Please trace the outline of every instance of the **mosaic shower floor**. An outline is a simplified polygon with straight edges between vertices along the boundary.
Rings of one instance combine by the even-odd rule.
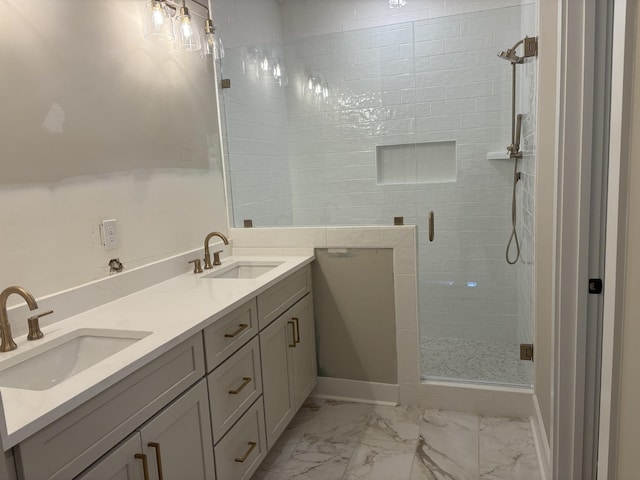
[[[531,386],[531,362],[520,360],[519,344],[496,341],[463,339],[457,338],[432,338],[422,337],[421,348],[421,370],[423,378],[436,379],[450,379],[524,386]]]

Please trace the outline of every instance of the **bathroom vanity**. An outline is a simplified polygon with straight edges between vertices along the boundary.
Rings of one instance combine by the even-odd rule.
[[[269,268],[250,270],[260,264],[230,260],[202,275],[185,274],[80,315],[61,329],[108,327],[123,329],[129,318],[129,328],[147,334],[127,348],[50,389],[38,391],[2,387],[7,432],[3,440],[10,470],[14,463],[18,480],[59,479],[209,479],[228,480],[249,479],[316,384],[316,359],[310,263],[314,256],[302,257],[281,257]],[[38,404],[29,418],[29,403]],[[154,315],[144,315],[152,303]],[[119,313],[120,322],[107,322]],[[78,394],[83,382],[87,388]],[[23,405],[16,404],[22,394]],[[11,414],[23,417],[16,421]],[[0,380],[3,362],[0,358]]]

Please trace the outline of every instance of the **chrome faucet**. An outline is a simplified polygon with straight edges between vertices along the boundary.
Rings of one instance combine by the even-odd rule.
[[[216,236],[223,240],[224,244],[227,245],[229,244],[227,237],[223,234],[219,232],[212,232],[207,235],[204,242],[205,255],[204,260],[205,264],[203,269],[211,269],[215,265],[220,265],[221,263],[219,258],[219,254],[221,251],[214,252],[214,261],[212,265],[211,258],[209,247],[209,242],[212,237]]]
[[[10,324],[8,320],[7,307],[7,303],[8,297],[12,294],[18,294],[25,300],[30,310],[34,310],[38,308],[37,302],[31,293],[22,287],[16,286],[10,286],[0,293],[0,338],[1,336],[0,352],[6,352],[14,350],[18,347],[17,346],[12,337]]]

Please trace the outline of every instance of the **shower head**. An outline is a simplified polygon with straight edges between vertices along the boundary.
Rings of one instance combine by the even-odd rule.
[[[502,58],[509,61],[513,64],[518,64],[523,63],[524,57],[517,56],[516,51],[517,47],[521,45],[525,41],[522,39],[517,42],[512,48],[502,51],[498,53],[498,57]]]
[[[513,64],[518,64],[523,63],[523,58],[516,55],[515,50],[511,49],[507,49],[498,53],[498,57],[502,58],[509,61]]]
[[[514,46],[509,49],[499,52],[498,56],[512,63],[512,65],[523,63],[525,58],[538,56],[538,37],[528,37],[526,36],[517,42]],[[516,53],[516,49],[523,43],[523,55],[519,57]]]

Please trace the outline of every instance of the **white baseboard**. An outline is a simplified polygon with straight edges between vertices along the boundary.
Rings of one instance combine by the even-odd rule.
[[[399,401],[399,386],[395,384],[385,384],[327,377],[318,377],[318,382],[316,388],[312,393],[313,397],[329,399],[386,405],[398,405]]]
[[[551,480],[551,458],[550,449],[538,401],[536,395],[533,395],[533,403],[534,413],[531,417],[531,426],[535,442],[542,480]]]

